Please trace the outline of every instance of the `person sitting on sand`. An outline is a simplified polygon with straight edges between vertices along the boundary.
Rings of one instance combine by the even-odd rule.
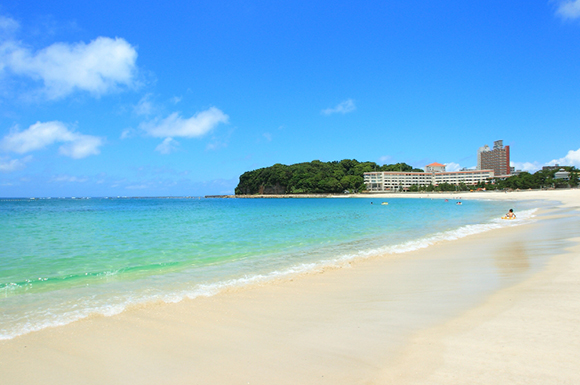
[[[506,215],[507,218],[513,218],[515,219],[516,217],[515,212],[514,214],[513,209],[510,209],[508,213]]]

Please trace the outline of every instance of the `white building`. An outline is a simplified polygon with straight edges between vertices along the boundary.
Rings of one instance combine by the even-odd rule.
[[[411,185],[425,186],[432,185],[436,186],[445,183],[456,185],[463,183],[467,185],[474,185],[482,181],[486,181],[494,176],[494,170],[470,170],[450,172],[445,172],[445,166],[437,163],[433,163],[425,167],[428,172],[370,172],[364,173],[364,180],[368,191],[378,192],[397,191],[408,191]]]
[[[474,185],[482,181],[486,181],[489,179],[494,177],[494,170],[468,170],[466,171],[445,172],[439,173],[433,173],[433,185],[438,185],[443,183],[447,183],[457,185],[461,183],[468,185]]]
[[[368,172],[364,174],[364,180],[368,191],[393,191],[408,190],[411,185],[429,186],[433,181],[433,173],[417,172]]]
[[[435,162],[425,166],[425,172],[445,172],[445,166],[446,165]]]
[[[477,152],[477,169],[480,170],[482,169],[482,153],[490,152],[491,150],[489,146],[487,145],[483,145],[485,146],[480,147]]]
[[[569,180],[570,178],[570,174],[569,172],[562,168],[554,174],[554,179],[558,179]]]

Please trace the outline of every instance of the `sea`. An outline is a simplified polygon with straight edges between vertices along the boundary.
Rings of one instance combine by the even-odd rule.
[[[131,307],[163,302],[170,303],[215,295],[225,290],[242,288],[249,285],[264,284],[330,268],[341,268],[359,259],[400,254],[498,228],[521,225],[533,220],[537,208],[535,203],[476,200],[440,199],[434,199],[336,198],[242,199],[188,198],[0,199],[0,339],[11,339],[23,334],[69,323],[92,316],[113,316]],[[510,221],[500,219],[512,207],[519,217]]]

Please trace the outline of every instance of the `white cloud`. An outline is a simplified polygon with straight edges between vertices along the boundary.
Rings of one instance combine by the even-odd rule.
[[[140,184],[142,185],[130,185],[125,187],[126,189],[135,190],[140,190],[145,189],[150,187],[151,186],[144,184]]]
[[[84,158],[91,155],[97,155],[101,152],[99,148],[103,143],[103,139],[98,137],[73,133],[74,137],[73,137],[72,141],[62,145],[59,149],[59,153],[63,155],[68,156],[75,159],[79,159]]]
[[[445,164],[446,168],[446,172],[447,171],[451,172],[458,171],[462,168],[461,167],[459,164],[452,162],[450,162]]]
[[[560,2],[555,12],[560,16],[565,19],[575,19],[580,18],[580,0],[565,0]]]
[[[128,129],[123,130],[121,134],[120,139],[125,139],[130,138],[134,136],[136,132],[137,131],[132,128],[128,128]]]
[[[219,149],[228,147],[228,143],[224,141],[215,141],[211,143],[207,143],[206,150],[210,151],[219,150]]]
[[[26,167],[26,163],[27,163],[32,160],[32,156],[27,156],[21,159],[11,159],[13,160],[5,159],[1,159],[0,157],[0,172],[6,172],[4,173],[20,170]]]
[[[567,155],[562,158],[558,159],[555,159],[550,162],[548,162],[548,165],[554,165],[556,164],[566,166],[575,166],[576,168],[580,168],[580,148],[577,150],[570,150],[567,154]]]
[[[154,111],[154,107],[152,101],[151,102],[152,95],[150,92],[142,97],[136,106],[133,107],[134,111],[137,115],[146,116],[150,116],[153,112]]]
[[[65,175],[61,175],[59,176],[53,177],[50,182],[58,182],[79,183],[83,183],[88,181],[87,177],[78,178],[80,177]]]
[[[164,119],[141,123],[140,128],[147,132],[150,136],[157,137],[183,137],[190,138],[202,136],[214,129],[220,123],[227,123],[229,117],[220,110],[214,107],[212,107],[207,110],[198,113],[190,118],[184,119],[176,112]]]
[[[542,167],[540,163],[536,162],[510,162],[510,166],[515,168],[516,171],[519,170],[528,172],[533,173],[537,171]]]
[[[210,141],[207,145],[205,150],[210,151],[218,150],[223,148],[227,148],[229,144],[231,136],[232,136],[235,130],[236,129],[230,129],[225,132],[225,133],[218,136],[213,136]]]
[[[22,43],[12,40],[6,41],[0,45],[0,70],[9,71],[14,74],[26,77],[43,82],[44,86],[41,92],[50,99],[58,99],[70,94],[77,90],[87,91],[94,95],[99,96],[118,89],[121,85],[130,86],[135,84],[137,52],[135,48],[122,38],[99,37],[87,44],[83,42],[73,44],[63,43],[56,43],[36,52],[26,47]]]
[[[353,111],[357,108],[356,107],[353,100],[352,99],[348,99],[348,100],[342,102],[335,107],[333,108],[329,108],[321,111],[322,114],[326,115],[330,115],[336,113],[340,113],[345,114]]]
[[[43,123],[38,122],[29,127],[28,129],[20,132],[16,128],[1,141],[1,146],[4,150],[19,153],[25,153],[41,149],[49,145],[59,141],[72,140],[71,133],[62,122],[55,121]]]
[[[0,141],[0,149],[9,152],[13,152],[22,154],[42,149],[54,143],[65,143],[59,148],[59,152],[63,155],[78,159],[86,157],[90,155],[95,155],[100,153],[99,147],[103,145],[104,141],[102,138],[88,135],[84,135],[67,129],[63,122],[56,121],[49,122],[37,122],[24,131],[20,131],[14,129]]]
[[[10,36],[16,31],[19,29],[19,23],[11,18],[0,15],[0,37]]]
[[[384,155],[386,156],[381,156],[379,159],[379,163],[383,165],[384,165],[391,161],[392,157],[388,155]]]
[[[170,137],[168,137],[160,144],[156,147],[155,151],[159,152],[162,154],[169,154],[178,150],[179,146],[179,142]]]
[[[273,141],[272,140],[272,134],[267,132],[266,132],[261,135],[269,142]]]
[[[536,161],[534,162],[510,162],[510,165],[517,170],[526,171],[531,173],[535,172],[539,170],[544,166],[553,166],[557,164],[563,166],[573,166],[580,169],[580,148],[577,150],[571,150],[563,157],[558,159],[554,159],[549,162],[542,164]]]

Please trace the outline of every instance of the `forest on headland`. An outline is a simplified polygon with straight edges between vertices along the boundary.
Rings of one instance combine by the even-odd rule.
[[[354,159],[345,159],[340,161],[322,162],[318,160],[290,165],[279,164],[246,172],[241,175],[239,183],[235,190],[235,195],[276,194],[320,194],[355,193],[364,191],[366,187],[364,183],[364,173],[376,171],[392,171],[423,172],[423,170],[414,168],[408,164],[400,163],[380,166],[373,162],[359,162]],[[523,172],[504,179],[497,178],[474,185],[461,184],[457,185],[445,183],[437,185],[420,186],[416,185],[410,187],[409,192],[427,191],[466,191],[478,189],[497,190],[534,189],[577,187],[578,183],[579,170],[574,167],[563,166],[556,169],[543,169],[533,173]],[[561,168],[571,173],[569,180],[555,179],[555,173]]]
[[[235,195],[272,194],[308,194],[341,193],[347,191],[351,193],[359,192],[365,190],[364,179],[364,173],[376,171],[411,171],[422,172],[423,170],[414,168],[408,164],[400,163],[380,166],[373,162],[359,162],[354,159],[345,159],[340,161],[324,162],[318,160],[290,165],[276,164],[272,166],[249,171],[241,175],[239,183],[235,190]]]

